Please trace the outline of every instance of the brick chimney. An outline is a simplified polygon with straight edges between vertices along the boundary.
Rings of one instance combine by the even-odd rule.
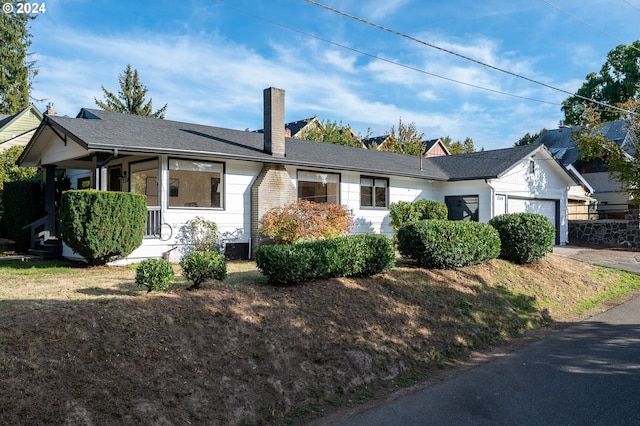
[[[45,110],[44,115],[48,115],[55,116],[57,115],[57,112],[54,110],[53,103],[49,103],[48,102],[46,112]]]
[[[284,90],[271,87],[264,90],[264,151],[274,157],[285,158],[285,133],[284,110],[285,94]]]

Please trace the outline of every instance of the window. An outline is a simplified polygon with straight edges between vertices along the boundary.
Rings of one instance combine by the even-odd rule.
[[[222,208],[223,204],[223,183],[224,165],[221,163],[202,161],[179,159],[169,159],[169,172],[168,203],[169,207],[210,208]]]
[[[360,193],[361,207],[370,208],[388,208],[388,179],[383,178],[361,177],[360,182]]]
[[[158,193],[158,159],[152,159],[154,160],[136,162],[130,165],[130,191],[137,194],[145,195],[147,199],[147,206],[159,206]]]
[[[298,171],[298,199],[312,201],[317,203],[334,204],[339,204],[339,189],[340,175],[338,174],[308,171]]]

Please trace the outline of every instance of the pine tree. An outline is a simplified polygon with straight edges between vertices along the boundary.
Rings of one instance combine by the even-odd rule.
[[[34,19],[34,15],[0,12],[0,113],[12,115],[28,107],[30,103],[30,92],[31,86],[30,77],[34,77],[37,73],[35,62],[28,60],[29,54],[27,50],[31,43],[31,36],[27,27],[29,20]]]
[[[95,103],[102,109],[107,111],[125,113],[129,114],[164,119],[167,104],[153,113],[152,110],[152,99],[144,100],[148,90],[140,81],[137,69],[132,70],[128,64],[123,74],[119,75],[118,80],[120,85],[120,89],[117,95],[101,86],[104,93],[104,100],[95,99]]]

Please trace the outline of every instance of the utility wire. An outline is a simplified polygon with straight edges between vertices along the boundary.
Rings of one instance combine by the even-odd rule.
[[[220,5],[268,23],[300,34],[356,53],[368,57],[385,62],[427,75],[470,87],[498,94],[526,100],[553,105],[561,105],[560,103],[536,99],[501,91],[446,77],[388,59],[348,46],[315,35],[260,16],[245,10],[227,4],[219,0],[211,0]]]
[[[630,2],[626,0],[620,0],[622,1],[631,7],[637,10],[640,10],[640,8],[637,6],[636,6]]]
[[[576,20],[586,26],[611,38],[623,44],[626,44],[626,42],[599,28],[593,25],[566,11],[546,0],[540,0],[543,2],[559,11]],[[640,51],[640,49],[637,49],[633,44],[629,44],[629,46],[636,50]]]
[[[424,41],[400,32],[366,20],[312,0],[305,0],[306,2],[335,13],[382,30],[432,48],[449,54],[508,75],[513,76],[538,85],[590,102],[594,103],[607,108],[630,114],[634,114],[633,112],[586,97],[568,91],[513,72],[498,67],[438,46]]]

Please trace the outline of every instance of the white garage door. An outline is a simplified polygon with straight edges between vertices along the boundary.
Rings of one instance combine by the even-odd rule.
[[[508,198],[507,205],[507,213],[536,213],[547,217],[556,228],[556,240],[558,237],[558,232],[556,218],[556,202],[552,200],[519,199],[515,198]]]

